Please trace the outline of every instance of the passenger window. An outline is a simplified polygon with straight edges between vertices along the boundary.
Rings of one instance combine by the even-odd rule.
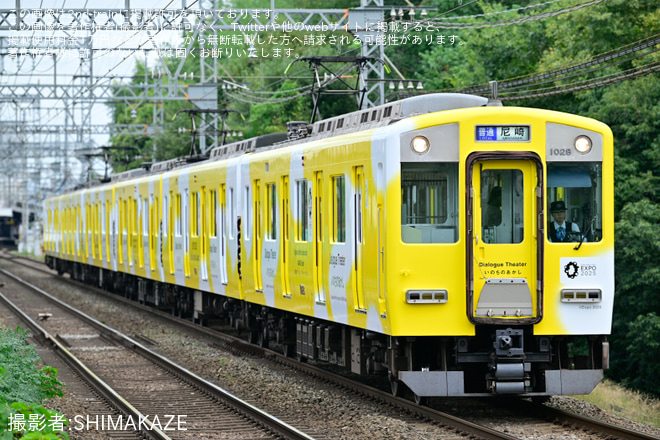
[[[458,163],[401,163],[401,206],[402,240],[406,243],[455,243],[458,239]]]
[[[130,223],[131,231],[131,235],[136,236],[138,233],[138,203],[137,199],[131,199],[131,221],[130,219],[131,225]]]
[[[229,192],[229,204],[228,208],[229,222],[230,222],[229,227],[229,238],[234,240],[234,228],[237,224],[233,221],[236,217],[235,212],[235,200],[234,189],[230,187]]]
[[[311,217],[311,204],[308,195],[308,181],[303,179],[296,182],[297,214],[297,227],[296,240],[304,242],[309,241],[309,230],[310,226],[309,217]]]
[[[174,221],[175,231],[175,237],[182,237],[182,222],[181,215],[182,217],[181,199],[181,195],[176,193],[175,198],[175,217]]]
[[[277,240],[277,203],[276,184],[267,184],[267,218],[266,239],[271,240]]]
[[[193,237],[200,237],[200,212],[201,208],[200,207],[199,192],[193,192],[191,195],[191,202],[192,206],[191,213],[191,231]]]
[[[127,233],[128,235],[128,203],[126,199],[121,200],[122,209],[122,213],[121,211],[122,217],[122,233],[126,235]]]
[[[142,229],[143,235],[144,237],[148,237],[149,233],[149,201],[146,197],[142,201]]]
[[[336,243],[345,243],[346,239],[346,226],[345,185],[345,176],[336,176],[332,178],[333,184],[333,241]]]
[[[214,238],[217,237],[217,220],[216,216],[217,204],[217,191],[212,189],[209,193],[209,211],[210,237]]]

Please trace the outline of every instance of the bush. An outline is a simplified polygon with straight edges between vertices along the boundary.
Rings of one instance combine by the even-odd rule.
[[[47,366],[37,370],[36,364],[41,360],[35,351],[34,346],[26,345],[27,330],[17,328],[15,332],[9,329],[0,329],[0,378],[0,402],[10,403],[14,402],[41,403],[44,399],[63,395],[60,388],[63,384],[56,378],[57,370]]]
[[[63,395],[61,388],[62,384],[57,378],[57,369],[48,366],[38,369],[36,364],[41,361],[33,346],[26,343],[27,330],[18,328],[14,331],[9,329],[0,329],[0,440],[42,440],[69,439],[68,435],[62,431],[68,423],[63,415],[45,408],[41,405],[44,399]]]

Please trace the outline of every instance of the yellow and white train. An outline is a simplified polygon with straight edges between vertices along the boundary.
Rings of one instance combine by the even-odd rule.
[[[199,321],[226,317],[235,327],[248,330],[256,343],[281,347],[289,355],[337,364],[357,374],[388,374],[395,394],[403,382],[416,396],[473,396],[499,394],[538,396],[589,393],[602,378],[610,356],[606,337],[611,331],[614,290],[613,160],[612,133],[606,125],[583,117],[540,109],[505,107],[473,95],[436,94],[415,97],[313,123],[290,123],[289,133],[263,136],[219,147],[203,160],[177,159],[114,176],[110,182],[92,184],[44,201],[46,263],[59,272]]]

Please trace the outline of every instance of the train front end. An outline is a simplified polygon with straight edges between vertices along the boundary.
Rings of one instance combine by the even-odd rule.
[[[388,366],[393,386],[403,382],[417,396],[455,396],[512,394],[534,396],[589,393],[600,382],[610,354],[606,337],[611,331],[614,290],[614,252],[612,134],[607,126],[591,119],[545,110],[482,106],[413,117],[399,135],[398,171],[390,160],[391,183],[388,187],[386,270],[391,333]]]

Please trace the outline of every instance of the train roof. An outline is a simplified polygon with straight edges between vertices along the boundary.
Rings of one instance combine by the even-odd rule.
[[[313,140],[356,132],[388,125],[401,119],[424,114],[465,108],[485,106],[488,102],[487,98],[473,95],[450,93],[442,94],[438,93],[412,97],[364,110],[360,110],[343,115],[318,121],[313,124],[308,124],[303,121],[296,121],[288,123],[289,133],[277,133],[240,141],[214,148],[211,152],[210,160],[221,160],[255,151],[259,148],[285,146],[302,139]]]

